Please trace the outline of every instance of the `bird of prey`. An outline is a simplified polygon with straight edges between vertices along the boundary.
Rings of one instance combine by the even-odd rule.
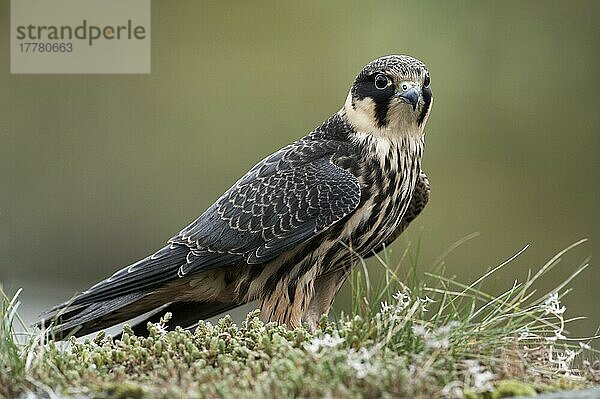
[[[39,325],[54,323],[53,333],[60,338],[70,334],[81,336],[145,314],[149,317],[132,328],[138,333],[144,333],[146,321],[156,321],[166,312],[172,312],[171,325],[185,327],[254,300],[259,301],[262,320],[283,323],[293,329],[307,322],[310,328],[315,328],[321,316],[329,311],[338,290],[357,261],[375,254],[399,236],[426,205],[429,197],[429,182],[421,167],[424,144],[424,129],[432,104],[429,72],[421,61],[406,55],[390,55],[373,60],[361,70],[352,85],[342,108],[310,133],[261,160],[195,220],[155,253],[118,271],[111,276],[42,315]]]

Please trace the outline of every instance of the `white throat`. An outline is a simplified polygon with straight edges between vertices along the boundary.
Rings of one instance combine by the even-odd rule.
[[[375,116],[375,104],[372,99],[366,98],[352,105],[352,96],[350,92],[346,99],[344,106],[339,112],[345,115],[347,119],[357,132],[371,135],[386,139],[391,142],[399,141],[400,137],[409,138],[422,141],[423,137],[423,130],[425,123],[418,125],[416,116],[410,114],[408,118],[400,112],[389,112],[387,125],[383,127],[378,126]],[[409,106],[406,104],[401,104],[399,100],[395,107]]]

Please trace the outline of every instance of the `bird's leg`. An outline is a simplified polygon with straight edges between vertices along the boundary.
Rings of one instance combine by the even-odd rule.
[[[290,328],[296,328],[301,326],[314,293],[314,283],[318,269],[314,267],[295,279],[290,275],[280,279],[272,290],[268,290],[268,294],[262,298],[261,305],[261,319],[265,322],[270,322],[274,321],[286,325]]]
[[[307,322],[312,332],[315,331],[319,324],[320,319],[324,314],[328,314],[337,293],[349,274],[350,268],[345,268],[322,275],[316,279],[315,284],[314,294],[307,310],[303,317],[303,321]]]

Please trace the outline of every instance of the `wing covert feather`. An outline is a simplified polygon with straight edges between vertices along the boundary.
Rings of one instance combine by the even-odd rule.
[[[331,153],[308,153],[303,157],[296,148],[289,150],[284,149],[262,161],[232,187],[202,215],[169,242],[188,245],[192,250],[187,263],[180,270],[180,274],[187,274],[197,268],[193,256],[203,256],[205,252],[241,256],[250,264],[264,263],[296,245],[323,231],[355,210],[359,203],[361,194],[358,179],[349,172],[335,165],[331,160]]]

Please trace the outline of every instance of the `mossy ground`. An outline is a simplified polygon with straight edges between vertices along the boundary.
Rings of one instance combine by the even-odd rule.
[[[407,287],[400,282],[408,279],[397,277],[397,269],[387,269],[385,283],[377,290],[371,289],[360,275],[355,276],[354,287],[357,300],[354,313],[331,321],[324,317],[318,330],[312,333],[305,328],[291,330],[283,326],[262,323],[257,312],[251,312],[239,327],[226,316],[216,324],[201,322],[193,332],[179,329],[167,333],[168,315],[158,324],[149,324],[149,337],[137,337],[128,327],[119,341],[101,332],[95,339],[79,342],[74,339],[67,343],[43,342],[41,334],[32,334],[27,341],[19,343],[13,330],[17,300],[3,302],[0,336],[0,396],[13,397],[29,392],[42,396],[140,398],[301,397],[370,398],[433,398],[437,397],[494,398],[533,394],[542,391],[579,388],[600,382],[600,363],[585,363],[581,359],[595,356],[586,341],[566,340],[564,308],[560,303],[562,285],[549,294],[534,299],[531,288],[538,277],[552,269],[561,256],[556,256],[525,282],[516,284],[499,296],[491,296],[482,290],[481,283],[504,264],[492,270],[472,284],[466,285],[436,274],[432,280]],[[573,275],[586,268],[584,263]]]

